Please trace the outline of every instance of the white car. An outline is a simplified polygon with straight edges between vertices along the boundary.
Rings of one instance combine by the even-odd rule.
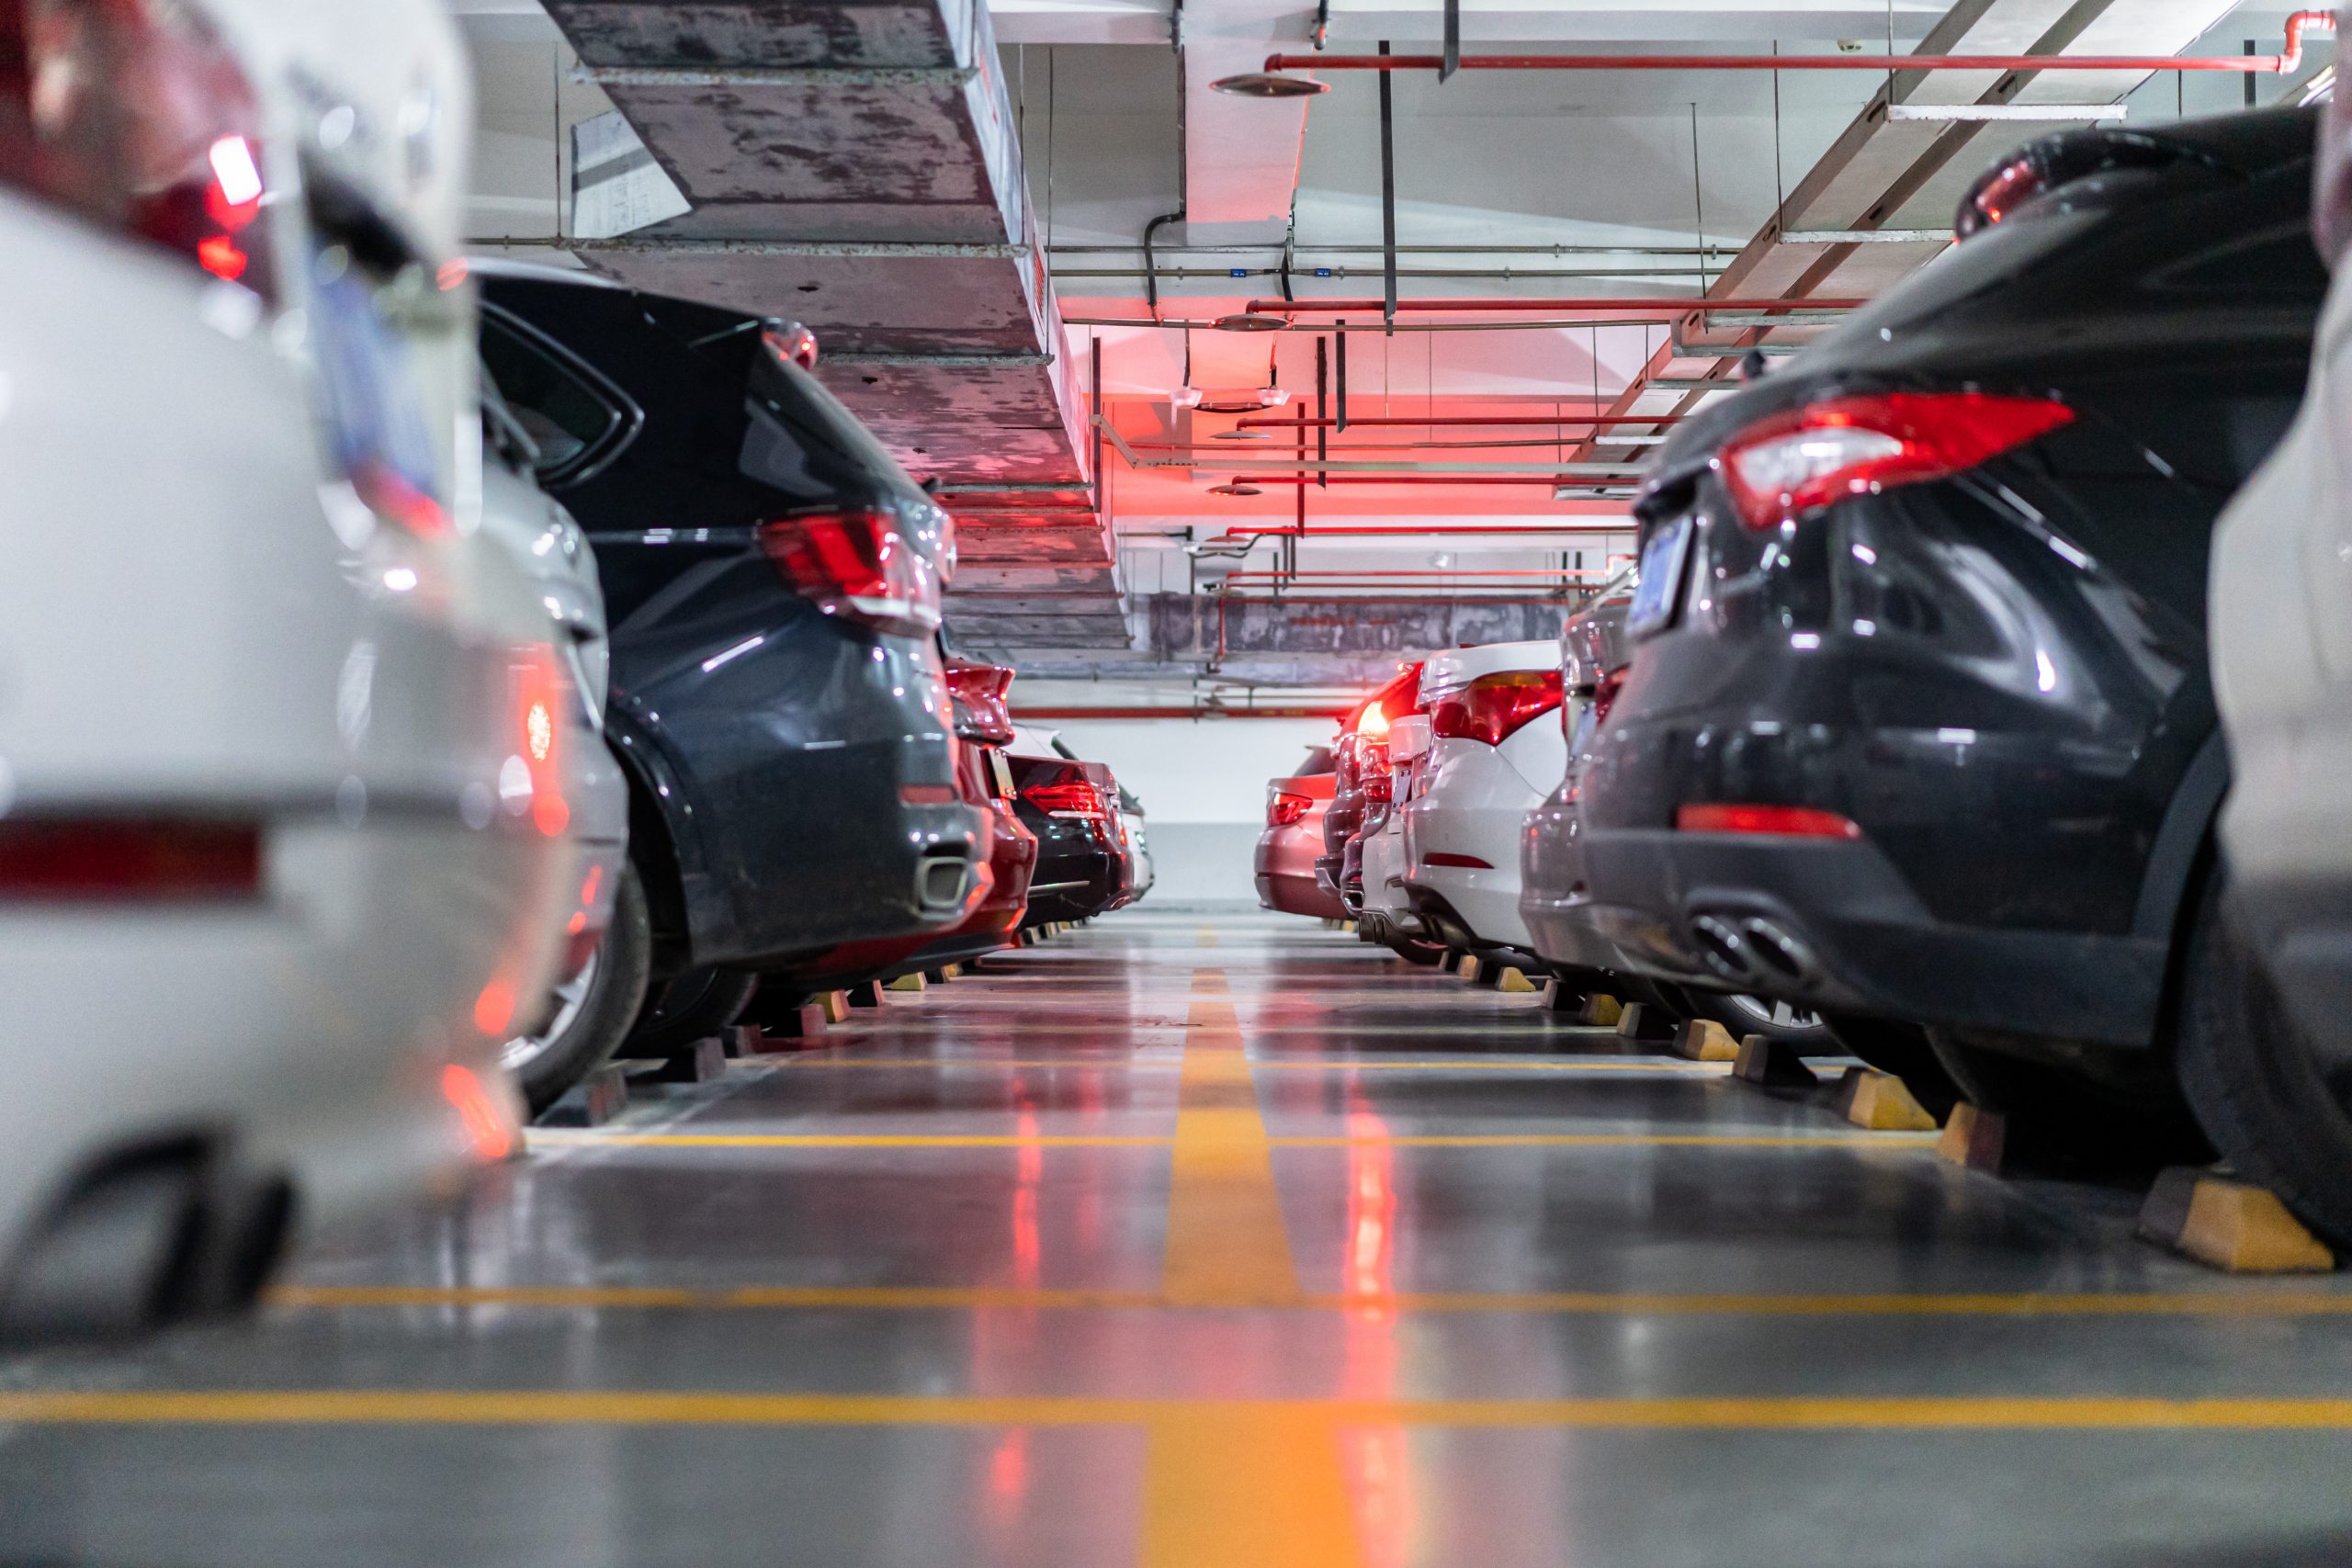
[[[2321,120],[2312,225],[2335,277],[2317,330],[2306,398],[2290,434],[2224,512],[2216,529],[2209,590],[2209,623],[2216,696],[2226,740],[2230,784],[2220,823],[2221,852],[2188,936],[2177,1050],[2183,1085],[2205,1132],[2236,1169],[2274,1190],[2341,1248],[2352,1241],[2352,101],[2335,99]]]
[[[1416,714],[1391,720],[1387,737],[1388,784],[1386,799],[1368,798],[1364,823],[1358,835],[1361,875],[1360,934],[1392,946],[1400,941],[1407,942],[1426,934],[1407,894],[1406,876],[1408,863],[1401,809],[1415,786],[1417,766],[1430,744],[1428,717]]]
[[[1526,816],[1560,783],[1568,757],[1561,721],[1562,677],[1556,640],[1496,644],[1433,654],[1423,667],[1419,694],[1430,733],[1428,753],[1418,761],[1411,799],[1401,804],[1405,893],[1426,931],[1466,951],[1504,949],[1530,954],[1534,943],[1520,910],[1521,833]]]
[[[573,893],[555,987],[503,1047],[501,1057],[533,1112],[543,1111],[615,1053],[640,1013],[650,985],[651,931],[645,893],[628,855],[628,783],[605,739],[603,717],[610,669],[607,627],[596,561],[585,535],[565,508],[541,491],[531,475],[540,453],[484,377],[481,536],[500,548],[532,586],[559,631],[557,650],[577,698],[560,710],[564,794],[575,857],[562,881]]]
[[[298,1219],[305,1227],[455,1179],[516,1148],[521,1105],[498,1062],[517,1017],[548,988],[571,892],[561,771],[532,743],[570,693],[548,619],[527,583],[477,536],[458,438],[475,428],[472,309],[454,255],[470,117],[469,79],[452,26],[428,1],[202,0],[202,4],[57,6],[27,36],[35,131],[0,157],[0,468],[10,479],[0,541],[0,1037],[10,1090],[0,1111],[0,1337],[124,1332],[250,1300]]]

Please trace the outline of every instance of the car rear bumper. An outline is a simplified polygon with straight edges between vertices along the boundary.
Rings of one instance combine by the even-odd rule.
[[[2168,953],[2165,942],[2061,931],[1989,930],[1937,921],[1875,848],[1865,842],[1594,828],[1588,820],[1585,835],[1594,896],[1580,916],[1614,951],[1620,966],[1648,976],[1776,997],[1812,1009],[1894,1017],[1941,1027],[2024,1032],[2126,1047],[2150,1043]]]

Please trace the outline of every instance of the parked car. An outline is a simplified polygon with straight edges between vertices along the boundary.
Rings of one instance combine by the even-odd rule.
[[[950,657],[946,668],[957,742],[958,784],[965,800],[989,815],[981,896],[967,919],[948,931],[844,943],[763,973],[747,1017],[764,1019],[772,1009],[795,1009],[820,992],[917,973],[967,960],[1006,945],[1023,916],[1038,853],[1037,839],[1021,822],[1012,807],[1012,776],[1001,748],[1014,739],[1005,698],[1013,670]]]
[[[1335,893],[1321,886],[1315,864],[1324,852],[1324,824],[1337,781],[1331,747],[1311,747],[1305,761],[1290,774],[1269,783],[1266,826],[1255,848],[1254,878],[1261,907],[1281,912],[1333,919],[1344,919],[1347,912]]]
[[[1120,824],[1126,846],[1130,868],[1129,891],[1125,902],[1131,904],[1146,895],[1157,878],[1148,843],[1146,814],[1140,800],[1122,784],[1116,786]]]
[[[481,265],[483,354],[503,397],[541,450],[535,477],[588,531],[613,625],[607,733],[632,783],[631,851],[650,914],[655,993],[631,1051],[671,1049],[731,1021],[766,969],[850,942],[942,932],[966,919],[980,897],[986,814],[961,795],[937,626],[954,544],[950,519],[810,373],[816,347],[800,329],[741,312],[616,286],[582,274],[500,263]]]
[[[2169,993],[2206,882],[2213,822],[2229,780],[2203,636],[2208,549],[2218,509],[2284,433],[2301,391],[2325,276],[2307,242],[2312,115],[2274,109],[2132,131],[2077,129],[2038,141],[1981,179],[1962,208],[1955,252],[1849,318],[1783,367],[1690,417],[1665,442],[1638,498],[1642,581],[1627,615],[1635,658],[1595,745],[1580,798],[1595,919],[1634,967],[1666,980],[1735,984],[1844,1019],[1925,1028],[1936,1056],[1973,1102],[2154,1149],[2193,1144],[2174,1081]]]
[[[2185,1087],[2201,1126],[2238,1172],[2270,1188],[2339,1247],[2352,1246],[2352,1092],[2340,1069],[2352,1049],[2352,476],[2344,471],[2352,412],[2352,290],[2345,263],[2352,231],[2352,170],[2346,158],[2352,100],[2335,98],[2322,114],[2313,185],[2312,231],[2335,279],[2319,321],[2307,394],[2287,437],[2225,511],[2215,534],[2210,609],[2215,688],[2233,778],[2221,820],[2222,855],[2211,867],[2182,953],[2179,1056]]]
[[[1358,919],[1360,937],[1385,945],[1411,962],[1433,965],[1446,953],[1443,936],[1428,930],[1412,906],[1406,884],[1408,859],[1401,809],[1412,794],[1419,766],[1431,741],[1428,716],[1413,712],[1390,719],[1385,742],[1366,747],[1363,788],[1365,803],[1363,820],[1351,841],[1343,865],[1343,885]]]
[[[0,1041],[10,1085],[0,1129],[0,1334],[9,1340],[134,1331],[249,1303],[299,1222],[308,1231],[453,1181],[517,1147],[520,1106],[497,1065],[515,1011],[548,987],[569,903],[565,774],[531,753],[532,716],[571,701],[548,620],[525,580],[461,526],[454,433],[472,417],[470,296],[445,268],[456,239],[470,115],[460,45],[438,6],[405,0],[319,14],[290,0],[205,0],[180,6],[11,9],[6,33],[19,92],[0,96],[0,279],[10,401],[0,436],[11,502],[0,527],[0,728],[6,803],[0,835]]]
[[[1420,666],[1418,662],[1400,667],[1398,673],[1343,716],[1334,752],[1334,787],[1332,800],[1324,816],[1324,851],[1316,863],[1317,882],[1345,905],[1344,883],[1346,847],[1360,829],[1365,807],[1362,782],[1366,776],[1385,776],[1386,763],[1366,764],[1370,747],[1385,747],[1390,719],[1413,710]]]
[[[628,783],[605,740],[602,716],[608,687],[609,650],[603,600],[593,552],[578,524],[529,477],[540,453],[484,378],[480,532],[531,586],[557,626],[557,658],[565,665],[573,699],[557,705],[547,732],[530,737],[534,753],[551,748],[560,758],[574,861],[560,879],[572,897],[554,990],[516,1018],[522,1031],[507,1041],[501,1056],[534,1114],[542,1111],[612,1055],[635,1021],[648,992],[651,938],[643,892],[628,857]]]
[[[1005,757],[1012,777],[1016,815],[1038,840],[1039,851],[1023,927],[1089,919],[1116,906],[1131,891],[1131,871],[1119,829],[1115,783],[1105,765],[1077,760],[1050,734],[1018,726]]]
[[[1423,666],[1417,697],[1427,709],[1431,739],[1417,763],[1411,798],[1398,804],[1404,853],[1403,891],[1422,931],[1466,953],[1528,954],[1533,941],[1520,912],[1520,840],[1526,816],[1566,767],[1566,739],[1556,717],[1562,693],[1559,644],[1547,640],[1487,645],[1435,654]]]
[[[1566,618],[1559,646],[1566,759],[1560,785],[1526,815],[1522,825],[1521,908],[1535,952],[1572,991],[1611,993],[1657,1008],[1670,1020],[1711,1019],[1739,1038],[1758,1032],[1810,1054],[1858,1049],[1853,1042],[1838,1040],[1817,1014],[1786,1000],[1725,990],[1693,982],[1679,985],[1636,977],[1600,926],[1586,918],[1590,891],[1577,804],[1595,735],[1624,680],[1632,658],[1624,625],[1637,579],[1630,568],[1600,589],[1589,604]],[[1949,1110],[1951,1091],[1925,1042],[1906,1035],[1888,1043],[1868,1037],[1860,1046],[1877,1066],[1909,1076],[1921,1096],[1939,1111]],[[1855,1025],[1856,1034],[1873,1035],[1866,1026]]]

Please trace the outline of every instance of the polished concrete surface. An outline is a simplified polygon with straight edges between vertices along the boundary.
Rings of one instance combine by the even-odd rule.
[[[135,1355],[51,1355],[0,1366],[0,1563],[51,1564],[1019,1564],[1407,1567],[2338,1564],[2352,1560],[2352,1300],[2339,1280],[2225,1280],[2132,1240],[2133,1192],[1996,1180],[1939,1162],[1927,1136],[1855,1131],[1809,1094],[1760,1090],[1419,969],[1303,920],[1144,906],[920,995],[894,993],[803,1055],[736,1064],[719,1083],[649,1091],[611,1127],[548,1132],[454,1211],[407,1215],[305,1258],[259,1323],[179,1336]]]

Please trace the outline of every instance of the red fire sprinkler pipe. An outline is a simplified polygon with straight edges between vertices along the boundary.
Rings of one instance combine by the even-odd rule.
[[[1600,534],[1624,534],[1632,531],[1630,525],[1623,520],[1607,520],[1587,525],[1551,525],[1536,526],[1516,526],[1502,525],[1317,525],[1312,536],[1317,539],[1345,537],[1409,537],[1485,536],[1544,539],[1564,536]],[[1287,525],[1228,525],[1222,533],[1238,537],[1282,536],[1290,531]]]
[[[1348,423],[1352,426],[1551,427],[1560,425],[1668,425],[1679,423],[1684,415],[1564,415],[1560,416],[1444,416],[1416,417],[1396,416],[1351,416]],[[1302,424],[1310,428],[1336,424],[1335,420],[1306,417],[1246,417],[1237,421],[1237,428],[1289,428]]]
[[[1696,312],[1856,310],[1867,302],[1861,299],[1718,298],[1668,296],[1482,299],[1420,299],[1396,301],[1393,309],[1400,312],[1529,313],[1564,310],[1579,311],[1615,310],[1688,314]],[[1278,315],[1378,312],[1389,308],[1383,299],[1253,299],[1248,303],[1247,313]]]
[[[1364,484],[1385,485],[1487,485],[1524,486],[1595,485],[1635,482],[1641,476],[1630,470],[1622,478],[1584,476],[1509,476],[1477,475],[1457,476],[1417,474],[1380,475],[1325,475],[1332,485]],[[1295,477],[1253,473],[1237,477],[1233,483],[1258,486],[1315,484],[1317,476]]]
[[[2273,56],[2184,57],[2050,54],[1998,55],[1462,55],[1453,67],[1462,70],[1649,71],[1867,71],[1882,73],[1951,70],[2038,73],[2054,71],[2152,73],[2200,72],[2289,74],[2301,68],[2305,30],[2314,28],[2335,29],[2335,15],[2326,10],[2305,10],[2286,18],[2284,51]],[[1273,55],[1267,58],[1263,70],[1362,71],[1442,70],[1447,62],[1442,55]]]

